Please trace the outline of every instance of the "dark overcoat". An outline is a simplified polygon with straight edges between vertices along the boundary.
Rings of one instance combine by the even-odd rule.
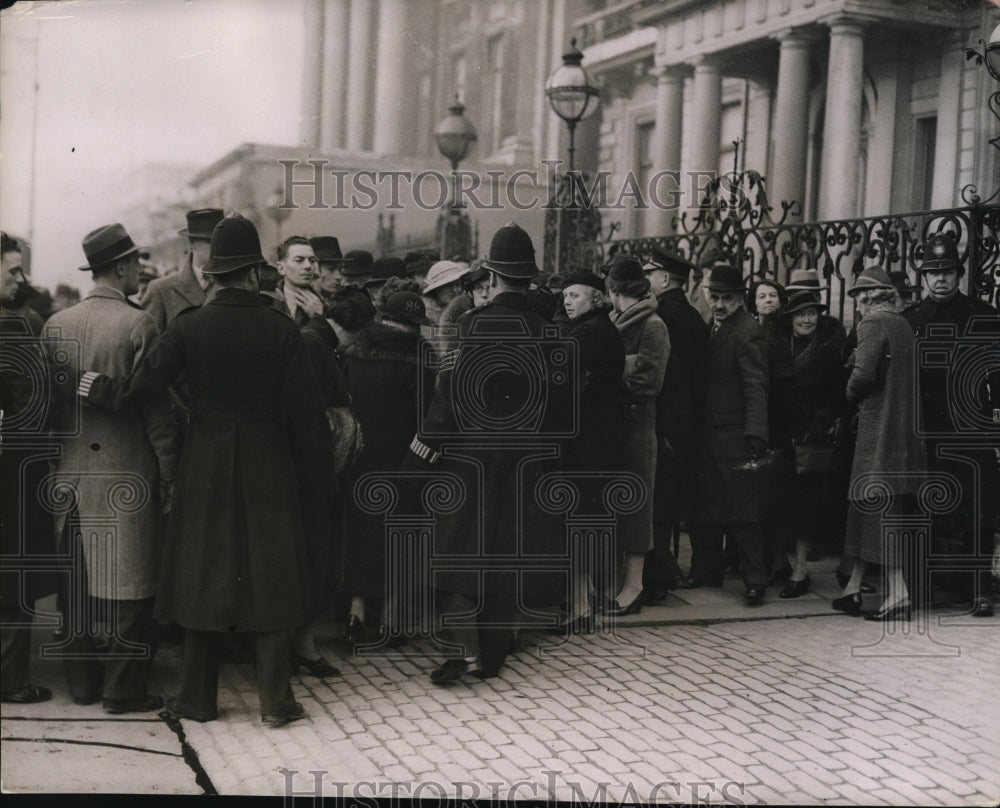
[[[189,253],[182,268],[176,272],[161,278],[154,279],[149,284],[141,301],[142,307],[152,315],[160,332],[164,331],[169,323],[180,313],[188,308],[203,306],[208,295],[198,282],[192,267],[191,253]]]
[[[696,448],[695,437],[696,415],[704,392],[706,381],[709,329],[700,312],[689,302],[683,288],[678,287],[662,293],[657,299],[657,313],[666,325],[670,342],[670,353],[661,390],[656,402],[656,428],[658,449],[654,499],[654,521],[684,521],[691,517],[693,510],[693,467]]]
[[[750,459],[746,438],[752,436],[766,441],[768,437],[768,373],[766,339],[764,330],[746,310],[741,307],[712,332],[709,342],[708,381],[698,424],[698,461],[697,466],[700,521],[715,523],[733,523],[733,487],[732,468]]]
[[[621,382],[621,396],[625,404],[625,424],[622,446],[626,462],[623,468],[639,476],[645,488],[642,507],[618,517],[618,547],[625,553],[647,552],[653,547],[652,527],[654,488],[658,450],[656,436],[656,403],[662,387],[671,349],[669,334],[665,325],[656,312],[656,303],[647,297],[615,315],[613,321],[621,335],[626,354],[625,370]]]
[[[379,324],[372,324],[359,332],[357,339],[344,349],[343,368],[354,411],[361,424],[365,445],[343,486],[345,494],[343,528],[346,545],[346,593],[353,596],[380,597],[384,595],[386,568],[386,525],[384,515],[371,513],[360,505],[359,498],[364,495],[354,487],[363,476],[398,470],[418,427],[420,411],[424,411],[434,388],[434,372],[429,366],[421,367],[419,352],[421,335]]]
[[[271,309],[249,290],[222,288],[202,307],[177,316],[138,368],[124,392],[102,376],[89,387],[88,400],[102,406],[121,407],[140,403],[151,394],[166,390],[182,372],[186,374],[192,398],[192,418],[182,450],[169,519],[156,606],[157,616],[198,630],[263,632],[296,628],[314,617],[309,560],[315,553],[306,543],[328,541],[328,535],[305,530],[302,501],[330,496],[328,482],[332,477],[332,444],[320,393],[300,332],[291,319]]]

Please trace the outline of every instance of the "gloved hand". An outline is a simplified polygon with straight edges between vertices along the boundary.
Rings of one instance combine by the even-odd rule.
[[[745,436],[745,439],[751,459],[755,460],[762,456],[767,451],[767,443],[761,438],[757,436]]]

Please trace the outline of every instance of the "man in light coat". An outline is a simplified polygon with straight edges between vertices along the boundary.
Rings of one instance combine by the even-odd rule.
[[[157,518],[168,505],[174,466],[176,425],[168,397],[158,396],[141,410],[113,415],[84,407],[77,433],[58,426],[72,424],[77,413],[75,402],[61,403],[56,415],[58,431],[64,435],[51,499],[56,505],[67,504],[56,515],[56,536],[62,536],[63,550],[75,558],[73,582],[64,601],[68,629],[64,660],[70,693],[77,703],[91,704],[102,697],[105,710],[112,713],[147,711],[162,708],[162,698],[147,694],[147,678],[155,627],[152,616],[158,573]],[[112,224],[93,231],[82,241],[88,264],[79,269],[93,273],[95,288],[79,303],[52,316],[47,327],[61,339],[77,341],[79,354],[69,358],[75,372],[94,369],[113,376],[129,375],[153,346],[159,333],[152,316],[126,299],[137,291],[140,268],[137,249],[122,225]],[[104,671],[94,651],[102,617],[111,633]],[[65,357],[49,357],[56,364]]]

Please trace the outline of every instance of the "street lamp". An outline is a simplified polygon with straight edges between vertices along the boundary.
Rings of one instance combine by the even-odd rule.
[[[439,219],[441,258],[446,259],[455,253],[460,253],[464,258],[468,256],[471,246],[471,227],[457,193],[457,172],[459,163],[468,155],[477,139],[477,134],[474,126],[464,115],[465,107],[456,95],[455,102],[449,109],[448,114],[439,124],[433,133],[440,153],[451,162],[452,178],[452,200],[446,211]]]
[[[291,215],[292,210],[283,206],[285,200],[283,192],[281,188],[277,187],[267,198],[265,202],[265,209],[268,216],[275,224],[276,228],[276,240],[279,246],[282,240],[281,235],[282,223]]]
[[[599,102],[599,90],[592,84],[589,76],[582,66],[583,53],[576,47],[576,38],[571,40],[571,48],[563,56],[563,64],[555,69],[546,80],[545,92],[554,111],[567,124],[569,132],[569,170],[574,171],[574,139],[576,124],[596,112]]]

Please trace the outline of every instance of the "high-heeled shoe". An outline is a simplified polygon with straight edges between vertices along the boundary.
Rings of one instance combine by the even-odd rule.
[[[605,614],[609,616],[625,616],[633,614],[639,614],[643,605],[643,592],[640,590],[639,594],[628,604],[624,606],[620,605],[617,600],[612,601],[605,610]]]
[[[779,594],[779,598],[784,599],[792,599],[797,598],[809,592],[811,587],[811,581],[810,576],[806,575],[804,579],[797,581],[789,580]]]
[[[837,598],[832,601],[832,609],[852,615],[857,615],[861,613],[862,609],[862,598],[860,593],[853,593]]]
[[[838,585],[842,588],[846,587],[850,579],[849,575],[837,571],[836,574]],[[878,590],[872,585],[863,581],[860,588],[860,592],[863,594],[873,594]]]
[[[897,605],[888,609],[880,609],[876,611],[868,612],[863,615],[866,621],[882,622],[895,621],[895,620],[910,621],[912,609],[910,603],[906,603]]]
[[[348,643],[352,645],[365,643],[365,629],[363,621],[356,615],[350,614],[346,630],[346,638]]]
[[[322,656],[315,660],[310,660],[303,657],[292,651],[290,655],[293,674],[298,674],[301,667],[304,668],[313,676],[319,678],[333,677],[341,675],[340,670],[333,666]]]

